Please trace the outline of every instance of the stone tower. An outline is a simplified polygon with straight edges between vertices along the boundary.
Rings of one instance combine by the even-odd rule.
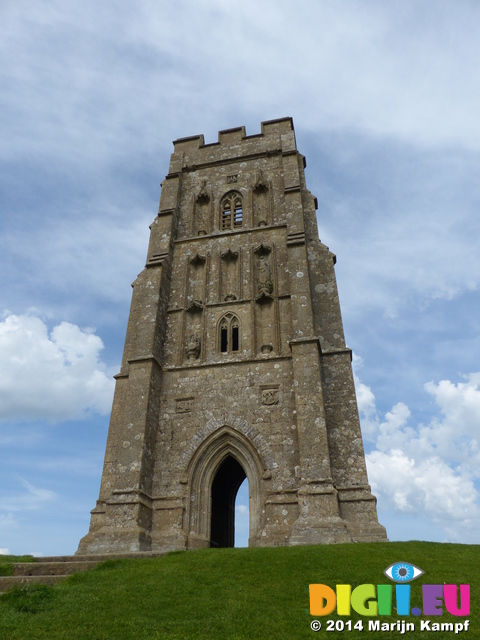
[[[385,528],[377,522],[376,501],[368,483],[351,364],[351,352],[345,345],[334,268],[335,256],[319,240],[315,215],[316,199],[305,187],[304,158],[297,150],[291,117],[261,123],[261,134],[246,136],[244,126],[219,132],[218,143],[205,144],[203,135],[175,140],[168,174],[163,182],[158,214],[153,223],[145,268],[135,281],[121,371],[117,377],[99,499],[92,512],[90,532],[81,540],[78,553],[111,553],[233,545],[235,495],[246,476],[249,482],[250,546],[267,546],[386,540]]]

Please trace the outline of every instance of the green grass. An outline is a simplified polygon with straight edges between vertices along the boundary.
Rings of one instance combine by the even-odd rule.
[[[480,546],[410,542],[254,549],[213,549],[174,553],[160,558],[113,560],[103,563],[91,572],[76,575],[52,587],[39,586],[13,590],[0,597],[0,638],[8,640],[140,640],[239,639],[284,640],[308,638],[347,638],[351,640],[376,636],[385,640],[403,636],[397,631],[376,634],[354,631],[314,633],[310,628],[308,587],[310,583],[323,583],[333,587],[337,584],[389,583],[383,572],[388,565],[400,560],[411,562],[425,571],[425,575],[412,583],[412,606],[421,605],[421,583],[470,583],[472,591],[469,639],[480,638],[480,624],[478,599],[479,587]],[[409,638],[427,638],[431,640],[455,637],[453,632],[415,632],[405,634]],[[437,622],[464,622],[445,613]],[[352,613],[352,622],[362,620],[367,630],[369,619]],[[410,616],[404,619],[420,628],[419,618]],[[398,620],[396,615],[390,618],[380,617],[381,622]]]

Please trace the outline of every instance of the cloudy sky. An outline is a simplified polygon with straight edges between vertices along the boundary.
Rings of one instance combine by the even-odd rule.
[[[144,265],[150,225],[157,211],[160,189],[175,138],[203,133],[207,142],[216,142],[218,130],[245,125],[249,135],[259,133],[261,121],[292,115],[299,149],[307,158],[307,186],[317,196],[320,239],[337,255],[337,276],[348,345],[352,348],[370,481],[378,499],[379,517],[392,540],[418,539],[480,543],[480,317],[479,313],[480,151],[480,4],[475,0],[180,0],[147,1],[3,0],[0,7],[0,274],[0,549],[14,553],[71,554],[89,527],[89,512],[97,499],[113,389],[112,376],[119,370],[133,281]],[[243,493],[238,503],[239,523],[246,503]]]

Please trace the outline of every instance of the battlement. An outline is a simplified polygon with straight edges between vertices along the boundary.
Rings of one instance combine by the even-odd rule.
[[[170,174],[198,167],[200,165],[224,162],[227,157],[231,160],[269,153],[297,153],[293,121],[290,116],[262,122],[260,134],[246,135],[246,130],[244,126],[236,127],[219,131],[217,142],[205,144],[204,134],[181,138],[173,141],[174,151],[171,157]]]

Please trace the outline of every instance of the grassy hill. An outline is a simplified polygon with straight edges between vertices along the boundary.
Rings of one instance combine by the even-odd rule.
[[[55,586],[37,586],[13,590],[0,596],[0,639],[5,640],[138,640],[241,639],[282,640],[309,638],[401,638],[401,631],[368,632],[368,618],[352,613],[352,624],[361,619],[365,630],[326,631],[326,619],[342,619],[333,614],[321,619],[322,628],[317,634],[309,627],[314,617],[309,614],[309,583],[323,583],[335,588],[335,584],[384,584],[389,582],[382,572],[395,561],[407,561],[425,570],[425,575],[412,582],[411,606],[421,606],[421,584],[467,583],[471,584],[471,606],[469,639],[480,639],[480,608],[478,603],[480,558],[480,546],[410,542],[254,549],[211,549],[173,553],[161,558],[110,560],[88,573],[78,574]],[[402,619],[415,623],[416,631],[405,634],[409,638],[427,638],[431,640],[456,637],[454,631],[420,632],[420,619],[412,615]],[[464,618],[456,618],[445,612],[443,616],[429,619],[435,622],[464,622]],[[391,617],[378,617],[381,623],[399,620],[396,614]]]

